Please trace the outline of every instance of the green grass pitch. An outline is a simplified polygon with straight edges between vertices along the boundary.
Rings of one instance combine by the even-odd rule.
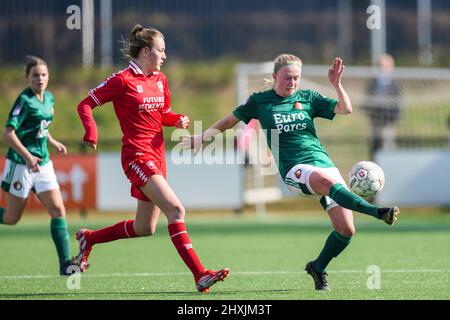
[[[128,299],[177,300],[274,300],[341,299],[450,299],[450,214],[436,211],[418,215],[402,211],[397,223],[393,228],[379,221],[357,214],[355,218],[357,232],[350,245],[328,268],[331,292],[316,292],[313,288],[313,281],[304,270],[305,263],[316,257],[331,229],[328,219],[319,213],[306,217],[302,216],[282,218],[272,214],[266,219],[227,216],[223,219],[217,217],[206,219],[196,216],[188,220],[187,226],[195,249],[206,267],[211,268],[229,267],[232,271],[228,279],[215,285],[211,293],[206,295],[196,292],[192,276],[179,257],[168,236],[165,219],[161,218],[156,235],[149,238],[119,241],[95,246],[90,259],[91,266],[79,280],[79,289],[68,289],[67,278],[58,276],[57,260],[49,230],[49,220],[32,218],[27,216],[15,227],[0,225],[0,299]],[[120,220],[110,218],[81,220],[74,215],[69,218],[72,254],[76,253],[78,247],[73,235],[79,227],[98,228],[112,224]],[[370,265],[380,269],[379,277],[371,271]]]

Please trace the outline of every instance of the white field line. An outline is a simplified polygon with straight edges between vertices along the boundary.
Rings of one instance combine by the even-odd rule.
[[[120,277],[160,277],[183,276],[191,275],[187,272],[169,272],[165,273],[121,273],[99,274],[88,274],[84,273],[80,276],[89,278]],[[450,273],[450,269],[384,269],[386,270],[380,269],[381,273]],[[232,272],[233,275],[246,275],[250,276],[271,275],[296,274],[304,274],[306,271],[243,271],[241,272]],[[58,275],[0,275],[0,279],[8,280],[33,279],[41,279],[62,278]],[[326,273],[360,273],[367,274],[367,270],[331,270]]]

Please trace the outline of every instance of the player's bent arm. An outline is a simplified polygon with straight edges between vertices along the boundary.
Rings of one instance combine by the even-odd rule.
[[[89,96],[88,96],[78,104],[77,111],[81,121],[85,130],[85,134],[83,137],[83,142],[89,143],[93,146],[97,144],[98,136],[97,127],[94,119],[92,113],[92,109],[96,107],[97,105],[93,99]]]
[[[215,135],[233,127],[237,124],[240,120],[237,118],[231,113],[230,113],[219,120],[209,128],[203,132],[202,137],[203,137],[203,141],[208,140]]]
[[[29,152],[16,135],[14,127],[10,126],[6,126],[3,133],[3,138],[4,142],[21,156],[28,163],[33,162],[33,160],[34,156]]]
[[[339,101],[336,105],[334,111],[334,113],[344,115],[350,114],[352,111],[352,104],[350,99],[348,95],[342,85],[342,84],[339,83],[339,85],[335,87],[336,92],[338,96],[338,101]]]
[[[57,142],[50,133],[51,132],[48,132],[47,137],[49,143],[53,145],[55,145],[56,141]]]
[[[49,143],[53,145],[58,151],[60,153],[65,155],[67,154],[67,150],[66,146],[62,143],[53,138],[49,131],[47,136]]]
[[[233,114],[230,113],[222,118],[209,128],[201,134],[192,136],[186,136],[181,138],[181,143],[184,148],[198,150],[204,142],[210,140],[214,136],[236,125],[240,120],[236,118]]]

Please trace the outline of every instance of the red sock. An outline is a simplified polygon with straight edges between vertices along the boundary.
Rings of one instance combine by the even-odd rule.
[[[133,238],[138,237],[134,230],[133,223],[134,225],[134,220],[126,220],[120,222],[116,224],[102,229],[91,231],[89,234],[88,240],[89,244],[93,245],[98,243],[102,243],[109,242],[120,239],[129,238]]]
[[[194,276],[197,276],[200,272],[204,271],[204,268],[195,252],[193,248],[187,232],[186,227],[184,222],[177,222],[168,225],[169,234],[173,243],[179,254]]]

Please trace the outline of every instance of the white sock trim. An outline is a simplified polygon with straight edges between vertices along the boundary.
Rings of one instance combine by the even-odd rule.
[[[186,233],[187,235],[187,231],[183,231],[179,232],[173,235],[171,235],[171,239],[172,238],[181,234]]]
[[[127,231],[127,228],[126,228],[128,221],[129,221],[131,220],[126,220],[124,224],[124,228],[125,232],[128,237],[128,238],[132,238],[131,237]]]

